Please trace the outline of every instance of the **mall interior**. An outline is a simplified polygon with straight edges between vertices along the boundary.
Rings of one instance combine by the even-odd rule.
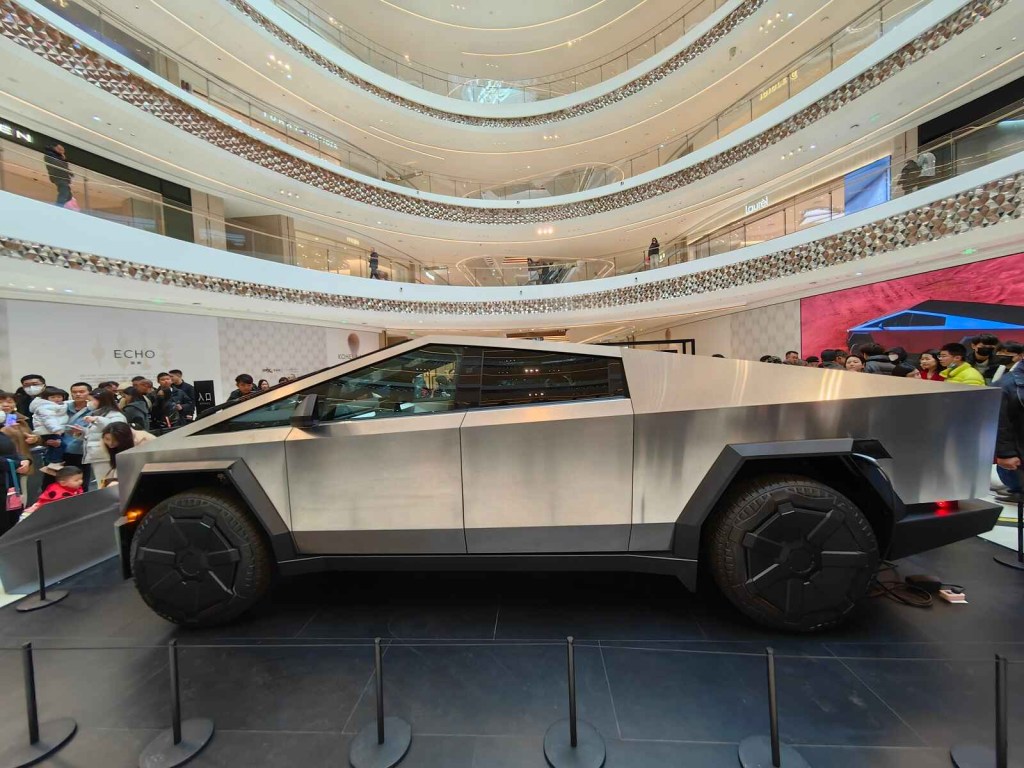
[[[0,516],[0,766],[413,766],[444,768],[726,766],[922,768],[1024,765],[1024,625],[1024,0],[0,0],[0,468],[7,505]]]

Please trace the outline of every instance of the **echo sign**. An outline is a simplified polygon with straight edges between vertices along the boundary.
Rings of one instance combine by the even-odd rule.
[[[768,207],[769,203],[769,197],[766,195],[755,202],[746,204],[745,207],[745,214],[748,215]]]

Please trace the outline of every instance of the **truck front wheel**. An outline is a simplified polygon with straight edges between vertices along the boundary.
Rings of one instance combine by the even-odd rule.
[[[133,538],[130,556],[137,590],[147,604],[157,613],[171,622],[189,626],[212,626],[234,619],[260,600],[268,589],[273,571],[271,551],[261,529],[243,503],[236,497],[218,488],[201,488],[179,493],[159,503],[143,517]]]
[[[738,609],[758,623],[780,629],[808,632],[839,624],[866,593],[880,562],[877,540],[870,523],[850,499],[824,483],[806,477],[782,475],[764,475],[740,482],[719,504],[709,521],[706,553],[716,586]]]

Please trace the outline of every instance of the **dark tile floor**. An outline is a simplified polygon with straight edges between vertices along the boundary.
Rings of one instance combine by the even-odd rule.
[[[384,637],[388,711],[411,722],[415,739],[403,766],[508,768],[545,765],[541,746],[546,727],[567,715],[564,636],[575,635],[580,714],[607,739],[608,767],[737,766],[736,742],[767,727],[763,648],[770,643],[778,653],[782,733],[816,768],[929,768],[949,765],[948,748],[953,740],[992,740],[994,652],[1024,662],[1024,575],[991,562],[999,548],[978,538],[902,562],[902,573],[928,572],[966,587],[970,605],[913,609],[885,599],[867,600],[855,619],[841,629],[814,636],[783,635],[753,627],[726,606],[701,602],[668,577],[621,574],[331,574],[285,580],[249,618],[216,630],[180,631],[148,611],[112,560],[66,582],[71,597],[46,611],[18,615],[11,606],[0,610],[0,645],[9,649],[28,639],[34,643],[42,718],[70,715],[79,720],[79,734],[58,756],[40,765],[65,768],[135,766],[142,747],[169,723],[166,640],[179,638],[184,716],[208,716],[218,731],[194,766],[346,766],[350,739],[373,718],[372,638]],[[19,653],[3,650],[0,654],[0,747],[25,736]],[[1010,712],[1024,712],[1024,663],[1011,665]],[[1011,750],[1024,751],[1024,730],[1011,732]]]

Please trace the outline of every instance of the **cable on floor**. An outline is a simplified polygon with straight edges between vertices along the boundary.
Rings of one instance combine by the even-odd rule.
[[[915,608],[930,608],[933,604],[933,597],[928,591],[900,580],[896,564],[888,561],[883,561],[872,580],[869,592],[869,597],[885,597],[896,602]],[[882,579],[883,575],[891,573],[894,578]]]

